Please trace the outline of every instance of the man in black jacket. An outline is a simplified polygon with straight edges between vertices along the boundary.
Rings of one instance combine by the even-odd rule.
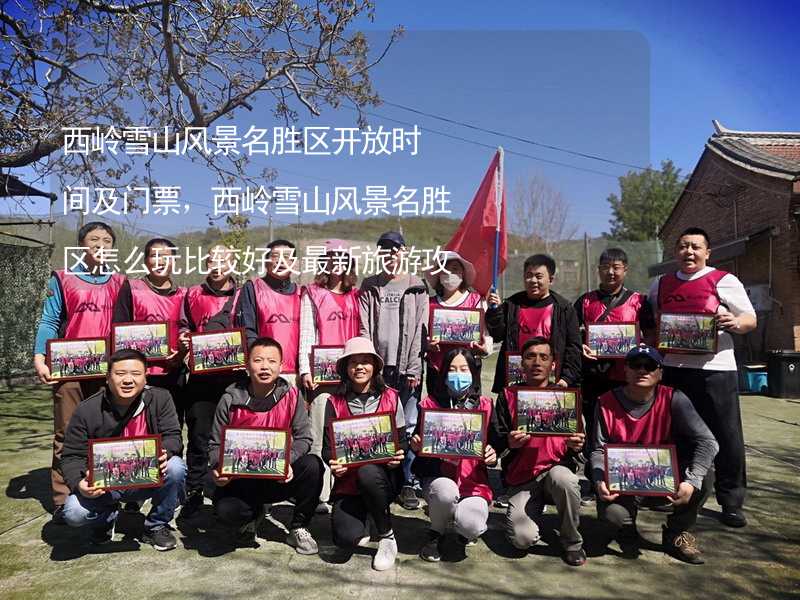
[[[534,337],[542,337],[549,340],[553,348],[556,366],[556,384],[565,388],[580,384],[582,347],[576,313],[570,302],[550,289],[556,270],[556,263],[549,255],[537,254],[526,259],[523,270],[525,290],[517,293],[502,302],[496,293],[491,293],[488,299],[490,307],[486,315],[487,328],[495,341],[501,341],[502,345],[498,359],[492,391],[499,394],[505,386],[506,352],[518,352],[526,341]]]
[[[67,500],[64,514],[67,524],[74,527],[89,526],[91,530],[90,540],[97,545],[111,541],[120,502],[152,500],[152,507],[145,520],[145,530],[141,540],[159,550],[175,549],[176,541],[168,526],[183,496],[186,468],[182,458],[182,442],[180,426],[172,399],[167,391],[159,388],[145,388],[145,356],[136,350],[126,349],[115,352],[110,358],[107,386],[81,403],[70,420],[65,436],[62,466],[65,480],[72,493]],[[105,491],[102,487],[91,486],[88,479],[88,462],[89,440],[103,438],[130,437],[161,434],[162,452],[158,459],[163,484],[156,488]]]

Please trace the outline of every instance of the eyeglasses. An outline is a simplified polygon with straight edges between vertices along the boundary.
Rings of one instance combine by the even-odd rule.
[[[628,367],[633,370],[638,370],[643,369],[649,372],[653,372],[660,368],[660,365],[654,361],[650,360],[637,360],[635,361],[631,361],[627,363]]]

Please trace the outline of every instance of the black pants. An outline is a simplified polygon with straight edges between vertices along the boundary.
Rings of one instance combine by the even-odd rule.
[[[161,375],[147,375],[147,382],[149,386],[165,389],[170,392],[176,411],[181,429],[186,421],[186,414],[188,406],[186,400],[186,392],[185,374],[181,373],[168,373]]]
[[[644,498],[640,496],[626,496],[620,496],[611,504],[598,499],[597,504],[597,513],[599,519],[611,525],[617,530],[622,527],[635,525],[639,508]],[[670,532],[677,533],[691,530],[696,523],[698,514],[708,495],[708,491],[704,485],[702,489],[696,489],[687,504],[676,507],[667,517],[666,527]]]
[[[353,547],[358,540],[369,534],[367,527],[367,516],[372,516],[378,535],[383,535],[392,530],[390,510],[390,506],[399,492],[402,485],[402,472],[401,468],[389,469],[382,465],[368,464],[358,468],[357,481],[358,495],[336,495],[333,499],[332,521],[333,539],[335,545],[346,548]]]
[[[264,503],[272,503],[284,501],[290,498],[295,498],[295,507],[289,529],[307,527],[314,515],[322,487],[323,465],[320,458],[314,455],[308,454],[299,458],[292,463],[293,478],[285,483],[279,481],[248,478],[235,479],[225,486],[218,487],[213,498],[217,515],[221,522],[231,527],[240,527],[254,520],[258,515]]]
[[[714,460],[715,476],[714,486],[717,502],[726,509],[741,508],[744,502],[746,489],[746,471],[745,452],[737,383],[737,373],[733,371],[718,371],[665,367],[663,380],[665,384],[680,390],[687,395],[697,412],[709,428],[719,444],[719,451]]]

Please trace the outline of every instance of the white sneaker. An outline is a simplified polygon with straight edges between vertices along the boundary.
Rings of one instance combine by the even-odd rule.
[[[317,506],[315,510],[315,514],[331,514],[332,510],[331,506],[328,502],[324,501],[320,501]]]
[[[373,559],[372,568],[377,571],[383,571],[391,568],[395,563],[398,551],[397,543],[393,533],[390,533],[388,537],[382,537],[379,542],[377,551]]]
[[[287,544],[295,548],[296,552],[300,554],[307,555],[317,554],[319,550],[318,546],[311,533],[305,528],[297,528],[290,531],[286,538]]]

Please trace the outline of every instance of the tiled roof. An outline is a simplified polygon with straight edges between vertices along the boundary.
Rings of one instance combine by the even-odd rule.
[[[791,180],[800,178],[800,132],[749,132],[729,130],[714,119],[715,133],[710,137],[706,145],[708,149],[728,160],[745,168],[769,175]]]

